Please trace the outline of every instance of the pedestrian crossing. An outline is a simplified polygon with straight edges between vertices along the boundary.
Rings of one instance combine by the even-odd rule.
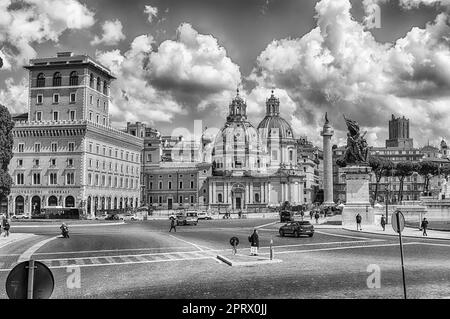
[[[190,260],[208,259],[216,257],[215,255],[205,251],[191,251],[187,252],[154,253],[146,254],[124,255],[85,257],[63,258],[41,259],[35,259],[44,263],[50,268],[63,268],[73,266],[85,267],[127,264],[152,263],[161,262],[168,262]]]

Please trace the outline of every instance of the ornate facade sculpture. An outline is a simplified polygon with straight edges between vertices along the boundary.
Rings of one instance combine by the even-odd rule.
[[[347,145],[346,150],[342,157],[337,160],[337,164],[341,167],[351,165],[361,165],[366,166],[368,165],[369,149],[367,142],[364,138],[368,131],[365,131],[361,136],[359,124],[357,122],[347,118],[344,116],[348,129],[347,138]]]

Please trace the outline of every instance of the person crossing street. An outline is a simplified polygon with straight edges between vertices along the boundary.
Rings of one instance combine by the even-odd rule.
[[[358,230],[362,230],[361,224],[362,220],[362,218],[360,214],[358,213],[356,216],[357,231]]]
[[[173,231],[171,230],[173,229],[175,233],[176,231],[176,223],[175,218],[171,218],[171,226],[169,232]]]

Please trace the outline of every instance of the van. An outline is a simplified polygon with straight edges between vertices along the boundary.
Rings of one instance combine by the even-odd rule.
[[[284,210],[286,211],[280,211],[280,222],[292,222],[294,221],[294,217],[293,212]]]
[[[186,225],[190,224],[193,225],[197,225],[198,221],[198,215],[196,211],[187,211],[185,212],[181,212],[177,214],[176,219],[177,221],[177,225]]]

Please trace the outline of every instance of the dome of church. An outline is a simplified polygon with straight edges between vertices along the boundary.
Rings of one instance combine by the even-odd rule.
[[[266,115],[263,120],[259,123],[258,127],[258,131],[265,137],[278,137],[284,139],[294,139],[294,134],[291,125],[283,118],[279,114],[279,100],[274,96],[272,90],[272,95],[266,102]]]
[[[239,95],[239,90],[237,95],[230,104],[226,123],[216,136],[212,152],[212,156],[213,166],[216,171],[239,170],[256,170],[263,166],[264,158],[264,152],[262,143],[258,132],[247,119],[246,110],[247,106],[245,102]]]

